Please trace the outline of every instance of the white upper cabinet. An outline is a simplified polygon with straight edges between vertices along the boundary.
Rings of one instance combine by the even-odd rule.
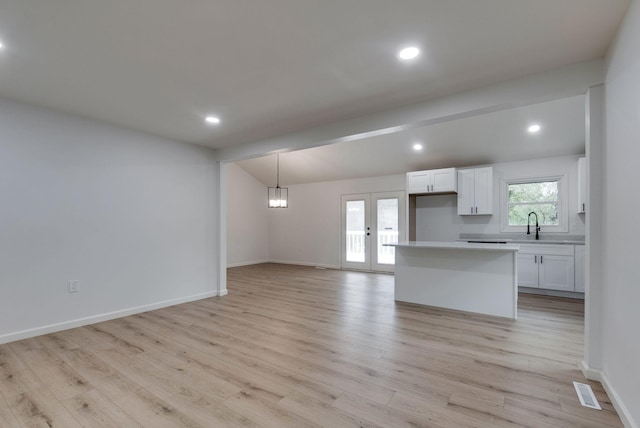
[[[411,172],[407,173],[407,183],[406,185],[408,194],[448,193],[457,192],[457,180],[455,167],[442,169]]]
[[[458,170],[458,199],[457,203],[458,207],[458,215],[493,215],[493,167],[485,167],[472,169]]]
[[[407,173],[407,194],[428,193],[430,190],[431,182],[432,180],[430,171],[418,171],[416,172],[411,172]]]
[[[586,161],[585,157],[578,158],[578,213],[586,213]]]

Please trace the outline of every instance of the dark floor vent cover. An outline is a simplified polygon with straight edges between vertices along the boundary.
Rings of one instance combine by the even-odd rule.
[[[602,410],[594,394],[590,385],[576,382],[574,381],[573,383],[579,399],[582,406],[598,410]]]

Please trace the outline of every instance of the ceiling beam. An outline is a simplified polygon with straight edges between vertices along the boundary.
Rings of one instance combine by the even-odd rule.
[[[408,129],[466,117],[584,94],[590,87],[603,83],[603,60],[598,59],[527,76],[429,101],[337,122],[322,126],[251,143],[223,148],[216,150],[216,158],[222,162],[228,162],[257,157],[276,152],[304,149],[402,131]]]

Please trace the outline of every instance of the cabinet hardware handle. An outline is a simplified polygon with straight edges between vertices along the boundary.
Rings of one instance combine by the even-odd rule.
[[[543,262],[543,257],[541,254],[540,259],[540,264],[544,263]]]
[[[584,213],[585,209],[585,203],[583,203],[582,206],[582,210]]]
[[[534,263],[537,263],[537,255],[534,255]]]
[[[475,210],[476,215],[478,212],[478,208],[476,205]]]
[[[471,211],[471,214],[473,214],[473,207],[470,207]]]

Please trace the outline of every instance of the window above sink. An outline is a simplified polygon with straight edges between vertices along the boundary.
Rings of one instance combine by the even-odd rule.
[[[537,214],[538,222],[541,228],[541,233],[548,232],[568,232],[567,195],[566,177],[560,176],[503,179],[501,189],[501,232],[526,232],[527,228],[528,214],[532,212]]]

